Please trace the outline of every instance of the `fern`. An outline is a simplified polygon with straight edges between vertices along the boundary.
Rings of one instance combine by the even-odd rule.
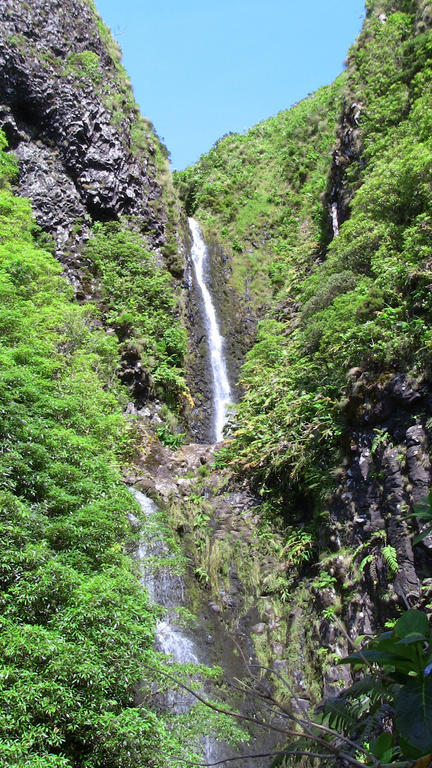
[[[369,554],[363,558],[360,564],[359,569],[359,573],[363,573],[364,569],[365,568],[367,564],[371,563],[373,559],[373,554]]]
[[[390,700],[389,694],[378,677],[366,675],[355,682],[345,691],[339,696],[345,700],[352,699],[358,699],[367,696],[373,704],[380,699],[384,701]]]
[[[397,557],[397,553],[394,547],[390,545],[385,545],[387,546],[383,547],[382,553],[392,576],[394,576],[398,573],[399,567]]]
[[[351,732],[356,726],[360,715],[360,705],[356,702],[350,702],[348,707],[346,701],[341,697],[327,699],[321,709],[321,712],[318,718],[318,722],[326,725],[331,729],[345,733]]]
[[[373,439],[370,451],[370,454],[373,456],[379,446],[385,444],[389,435],[387,431],[383,431],[378,429],[374,429],[375,435]]]

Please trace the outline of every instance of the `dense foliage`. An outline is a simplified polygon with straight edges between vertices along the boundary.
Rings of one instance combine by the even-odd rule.
[[[340,436],[345,427],[344,409],[349,369],[359,367],[385,379],[397,368],[418,377],[428,375],[432,363],[430,316],[432,205],[432,36],[429,29],[430,3],[368,3],[368,14],[362,34],[350,52],[347,74],[329,91],[322,91],[290,112],[263,123],[244,136],[226,138],[180,178],[188,203],[205,225],[217,226],[222,243],[228,232],[233,239],[234,275],[248,252],[243,211],[249,211],[248,197],[256,198],[242,180],[242,198],[238,193],[237,176],[248,172],[248,152],[257,136],[275,131],[282,121],[288,127],[278,146],[279,172],[269,165],[275,208],[256,202],[254,240],[274,249],[277,259],[269,264],[281,280],[267,316],[259,325],[257,343],[248,356],[240,379],[246,393],[238,408],[238,424],[231,453],[238,468],[251,472],[258,483],[272,486],[296,486],[309,493],[329,486],[329,470],[337,464]],[[346,165],[342,182],[352,197],[350,216],[340,228],[340,235],[328,243],[328,211],[319,200],[319,192],[326,189],[335,120],[343,98],[347,107],[354,101],[361,105],[359,128],[362,144],[361,156]],[[223,185],[228,192],[226,210],[220,212],[217,185],[229,146],[231,155]],[[329,121],[320,146],[315,136],[322,134],[315,107],[322,102]],[[293,240],[280,241],[281,220],[288,227],[293,217],[300,220],[290,231]],[[292,206],[293,189],[303,202],[301,210]],[[309,267],[309,275],[297,268],[302,262]],[[236,256],[235,236],[242,254]],[[298,126],[298,116],[303,114],[302,129]]]
[[[125,548],[132,538],[128,512],[140,513],[122,480],[118,461],[126,459],[135,438],[133,430],[120,413],[126,397],[115,382],[119,356],[117,338],[102,331],[95,306],[78,306],[55,258],[38,244],[38,234],[28,201],[12,196],[8,183],[16,167],[1,138],[0,241],[0,383],[1,417],[0,488],[2,528],[0,580],[1,585],[0,760],[2,765],[39,768],[166,766],[166,756],[182,748],[168,729],[163,716],[152,711],[149,704],[136,707],[134,688],[144,676],[144,692],[149,693],[149,672],[143,673],[143,663],[156,668],[160,663],[152,648],[155,616]]]
[[[288,719],[301,728],[302,737],[292,740],[274,762],[272,766],[291,766],[307,756],[342,766],[351,765],[360,768],[364,765],[383,766],[397,764],[398,768],[410,768],[417,759],[416,765],[429,765],[432,751],[432,697],[431,630],[426,614],[412,609],[404,612],[391,629],[371,639],[340,663],[351,664],[356,679],[339,696],[327,697],[310,717],[287,715]]]
[[[141,235],[128,229],[127,223],[110,222],[94,224],[94,235],[87,248],[86,254],[91,263],[93,271],[101,281],[101,305],[105,324],[114,328],[121,343],[122,355],[131,355],[139,360],[149,383],[149,390],[160,395],[175,405],[186,387],[182,368],[186,345],[186,334],[176,317],[177,305],[170,274],[156,264],[155,259],[145,248],[145,243]]]

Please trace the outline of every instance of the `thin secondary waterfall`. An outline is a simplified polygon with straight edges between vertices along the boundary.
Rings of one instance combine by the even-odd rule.
[[[176,661],[183,663],[199,663],[198,652],[193,641],[176,624],[176,609],[184,603],[184,583],[182,577],[167,565],[159,570],[156,578],[154,568],[147,565],[149,561],[153,563],[159,558],[170,561],[170,551],[161,534],[154,525],[152,520],[157,512],[157,505],[153,500],[137,489],[131,488],[132,493],[146,516],[147,522],[145,534],[142,538],[138,550],[138,557],[141,565],[142,583],[147,589],[151,601],[167,608],[164,618],[157,621],[156,628],[156,644],[165,654],[171,654]]]
[[[140,542],[136,553],[140,564],[141,582],[148,592],[150,600],[164,608],[164,615],[156,621],[155,647],[177,662],[184,664],[200,664],[212,666],[216,662],[225,669],[226,682],[244,677],[244,665],[236,646],[231,648],[224,628],[217,620],[201,616],[192,627],[183,625],[179,616],[179,608],[187,605],[187,576],[179,571],[175,553],[171,549],[166,540],[167,532],[161,524],[158,506],[152,499],[134,487],[130,487],[131,493],[139,504],[144,516],[140,521],[130,512],[129,517],[130,523],[140,531]],[[248,746],[230,745],[214,733],[201,734],[191,746],[201,752],[207,763],[215,763],[236,757],[236,768],[269,768],[269,759],[251,759],[240,756],[243,751],[274,752],[274,734],[260,731],[251,734],[252,741]],[[158,696],[157,702],[162,709],[178,714],[188,714],[196,699],[186,691],[172,690]],[[234,697],[231,704],[249,715],[256,710],[255,698],[242,702]],[[191,684],[210,698],[214,694],[206,692],[205,683],[201,684],[192,676]],[[191,725],[194,716],[191,711]]]
[[[333,202],[331,206],[331,213],[333,232],[334,237],[335,237],[339,236],[339,232],[338,211],[338,207],[336,202]]]
[[[211,295],[206,283],[206,277],[205,273],[208,266],[208,250],[198,223],[192,218],[188,219],[193,242],[191,254],[198,286],[202,296],[205,316],[205,323],[211,363],[213,383],[213,424],[214,438],[217,443],[223,439],[223,428],[227,419],[227,410],[232,401],[232,395],[227,373],[227,368],[224,355],[224,340],[220,332],[217,316]]]

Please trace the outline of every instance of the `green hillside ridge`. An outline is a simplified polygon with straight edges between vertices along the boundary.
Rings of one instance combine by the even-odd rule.
[[[1,405],[0,504],[2,523],[1,591],[0,764],[22,768],[49,768],[143,766],[165,767],[169,755],[186,754],[183,720],[152,709],[150,691],[156,680],[159,690],[167,685],[156,673],[167,664],[153,649],[156,613],[140,583],[137,567],[127,553],[137,542],[127,517],[132,512],[139,518],[141,511],[123,482],[121,468],[130,461],[139,438],[135,424],[121,415],[129,397],[117,378],[120,355],[118,339],[102,330],[97,305],[78,305],[56,259],[41,245],[44,239],[34,221],[28,200],[13,196],[9,183],[17,173],[13,156],[5,153],[6,142],[0,133],[0,249]],[[147,296],[145,322],[147,340],[152,331],[160,344],[159,330],[172,307],[171,299],[153,309]],[[137,236],[115,231],[116,248],[128,241],[135,258],[138,247]],[[160,299],[168,289],[156,269],[153,276]],[[106,241],[98,233],[98,241],[100,261],[106,258]],[[145,703],[137,707],[136,688],[140,684]],[[188,726],[188,745],[194,736]],[[135,294],[139,302],[141,284]]]
[[[320,254],[330,238],[329,224],[320,199],[326,188],[335,138],[336,122],[340,115],[345,76],[341,75],[333,85],[323,88],[297,105],[259,124],[244,134],[231,134],[218,141],[212,150],[195,165],[174,175],[175,184],[189,214],[198,217],[206,235],[215,237],[232,256],[232,286],[240,293],[250,295],[253,306],[257,308],[268,306],[278,289],[287,287],[309,268],[312,256]],[[288,264],[287,253],[291,256]]]
[[[300,491],[323,500],[333,481],[330,472],[337,465],[341,436],[345,428],[344,410],[348,371],[355,365],[383,377],[401,369],[417,377],[429,376],[432,357],[430,309],[432,207],[432,47],[430,3],[370,3],[363,31],[350,52],[346,73],[334,83],[290,110],[257,126],[243,136],[229,136],[220,142],[194,166],[177,175],[177,184],[190,212],[227,247],[232,257],[232,281],[240,291],[245,287],[244,274],[253,274],[249,288],[257,305],[267,279],[267,309],[258,329],[257,343],[250,352],[240,377],[245,394],[238,407],[235,433],[227,453],[238,470],[249,474],[256,485],[275,490],[287,502]],[[346,164],[342,180],[352,199],[350,217],[341,226],[339,236],[330,242],[329,197],[323,195],[330,181],[331,152],[335,141],[335,124],[343,108],[355,101],[360,103],[361,159]],[[385,23],[377,17],[387,11]]]

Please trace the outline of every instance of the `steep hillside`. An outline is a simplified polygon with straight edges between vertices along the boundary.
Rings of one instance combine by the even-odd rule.
[[[124,483],[122,468],[132,461],[142,437],[129,400],[142,403],[160,396],[177,409],[184,384],[182,367],[185,342],[173,277],[183,269],[172,257],[177,215],[164,152],[150,125],[139,116],[114,42],[91,6],[84,2],[8,2],[1,23],[0,146],[0,313],[1,341],[0,502],[2,529],[0,581],[1,609],[0,764],[22,768],[68,768],[80,766],[165,766],[170,755],[189,754],[194,737],[189,727],[186,740],[182,718],[155,707],[154,690],[162,693],[168,684],[157,673],[167,665],[153,647],[158,610],[150,603],[131,553],[137,547],[141,512]]]
[[[274,293],[292,277],[298,281],[317,256],[322,253],[331,238],[328,217],[322,206],[321,196],[326,190],[335,138],[336,123],[340,115],[345,78],[343,74],[333,85],[322,89],[291,109],[261,123],[244,134],[230,134],[219,141],[197,164],[174,176],[176,185],[188,211],[199,219],[209,240],[215,238],[231,257],[229,282],[234,290],[249,301],[252,310],[259,313],[271,303]]]
[[[240,476],[246,474],[265,501],[268,516],[281,520],[286,529],[286,558],[293,564],[288,573],[297,632],[315,647],[310,670],[301,658],[303,674],[313,679],[317,646],[322,646],[321,662],[335,645],[334,616],[342,618],[352,636],[370,631],[408,605],[429,603],[430,540],[412,548],[412,534],[419,526],[408,514],[430,485],[431,372],[432,120],[431,102],[432,72],[431,3],[402,0],[393,2],[368,2],[364,30],[350,51],[346,73],[331,86],[242,135],[228,135],[195,165],[175,177],[188,210],[226,250],[233,288],[247,297],[260,318],[257,338],[239,377],[245,393],[239,404],[233,434],[224,452],[225,460]],[[331,669],[328,680],[339,676]]]
[[[0,757],[2,765],[61,767],[80,765],[121,765],[133,752],[134,760],[156,766],[155,751],[173,747],[169,731],[149,708],[137,709],[132,685],[140,681],[136,673],[141,663],[159,664],[151,648],[156,618],[124,548],[133,542],[127,515],[135,506],[122,481],[119,463],[129,456],[136,438],[133,427],[124,420],[120,411],[126,396],[114,382],[119,344],[96,326],[97,307],[72,304],[72,289],[61,276],[58,262],[36,240],[38,233],[28,201],[12,196],[6,180],[16,172],[12,158],[4,153],[5,140],[1,135],[0,255],[1,329],[1,483],[2,551],[0,577],[2,595]]]
[[[0,85],[0,125],[19,161],[18,192],[31,200],[36,220],[48,237],[45,242],[60,260],[79,300],[93,298],[101,305],[101,317],[122,342],[122,376],[138,403],[155,394],[175,403],[185,386],[181,371],[186,337],[176,321],[178,305],[170,272],[179,278],[184,270],[177,243],[178,211],[168,169],[167,151],[155,134],[151,123],[140,115],[126,74],[122,66],[120,50],[92,4],[82,0],[25,3],[7,0],[0,35],[0,65],[3,73]],[[160,271],[149,289],[150,274]],[[151,305],[152,318],[143,323]]]

